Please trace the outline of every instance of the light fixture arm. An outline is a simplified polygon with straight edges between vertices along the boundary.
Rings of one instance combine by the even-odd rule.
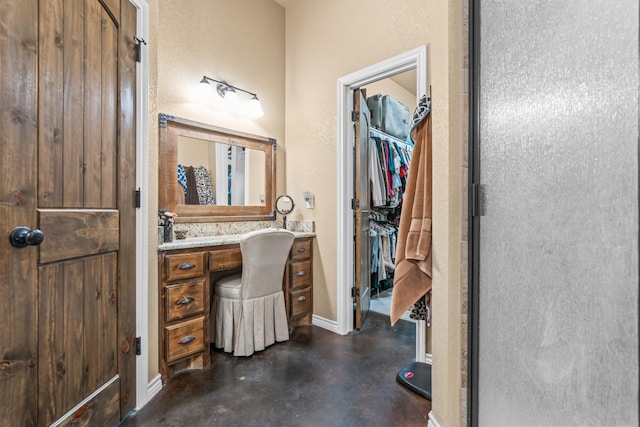
[[[257,97],[256,93],[251,92],[227,83],[227,82],[217,80],[209,77],[205,75],[201,81],[201,83],[207,83],[208,81],[212,81],[218,83],[219,87],[221,85],[224,90],[222,91],[225,91],[230,88],[234,90],[243,92],[253,96],[257,98]]]

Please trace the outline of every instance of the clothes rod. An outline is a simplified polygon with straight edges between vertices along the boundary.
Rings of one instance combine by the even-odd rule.
[[[369,130],[370,130],[370,134],[375,134],[383,138],[386,138],[399,144],[401,144],[408,147],[412,149],[413,148],[413,144],[409,143],[398,138],[388,134],[376,128],[370,127]]]

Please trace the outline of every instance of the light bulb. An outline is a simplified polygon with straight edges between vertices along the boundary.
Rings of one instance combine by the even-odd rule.
[[[265,114],[264,113],[262,109],[261,104],[259,100],[255,94],[250,100],[248,104],[248,106],[249,114],[253,117],[261,117]]]
[[[229,86],[226,91],[224,97],[225,103],[227,103],[231,105],[236,105],[238,102],[238,95],[234,89],[232,88],[234,87]]]
[[[212,87],[208,80],[207,81],[206,77],[203,77],[199,84],[199,88],[200,92],[204,93],[209,94],[212,92]]]

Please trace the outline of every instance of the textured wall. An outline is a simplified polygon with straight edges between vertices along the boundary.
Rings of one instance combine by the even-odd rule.
[[[461,0],[436,1],[432,0],[287,0],[285,33],[285,10],[272,0],[185,0],[178,2],[149,0],[151,15],[150,19],[152,67],[150,105],[150,212],[155,212],[157,195],[157,113],[162,112],[277,138],[279,143],[278,160],[278,187],[300,201],[304,190],[315,193],[316,207],[312,211],[299,202],[290,220],[315,220],[317,236],[314,251],[314,313],[330,320],[336,320],[337,221],[335,207],[337,197],[336,84],[338,78],[422,45],[429,45],[429,71],[433,92],[434,146],[437,150],[434,168],[434,222],[439,228],[433,235],[438,289],[434,291],[434,304],[441,306],[433,332],[433,356],[439,367],[434,378],[434,411],[442,425],[456,425],[460,415],[460,256],[459,247],[461,224],[460,189],[463,185],[461,174],[461,134],[466,125],[461,118]],[[204,73],[258,93],[263,103],[266,117],[253,121],[231,117],[199,101],[193,85]],[[152,241],[150,253],[150,351],[157,351],[156,294],[155,241]],[[154,365],[150,360],[150,377],[154,376]]]
[[[433,411],[441,425],[456,425],[460,419],[460,338],[460,266],[462,162],[462,130],[467,126],[462,120],[462,13],[460,0],[437,1],[429,0],[322,0],[293,0],[286,3],[287,74],[286,78],[287,192],[298,198],[304,189],[316,194],[316,209],[300,208],[292,217],[315,221],[317,235],[314,256],[314,314],[336,321],[337,269],[336,202],[337,198],[336,83],[338,78],[424,44],[429,46],[429,77],[433,92],[434,184],[434,303],[433,356],[435,366]]]
[[[337,273],[336,204],[337,197],[336,84],[338,78],[388,58],[430,42],[428,10],[430,3],[420,0],[391,1],[387,0],[357,0],[346,2],[338,0],[296,0],[286,9],[287,41],[287,60],[286,99],[287,105],[286,128],[288,142],[286,179],[288,192],[299,199],[305,189],[315,193],[315,209],[300,208],[292,217],[315,220],[318,235],[314,260],[314,314],[336,321]]]
[[[158,113],[165,113],[210,124],[275,138],[278,142],[278,159],[277,194],[284,191],[285,150],[284,136],[285,16],[283,8],[271,0],[195,0],[167,1],[149,0],[150,58],[149,177],[149,288],[149,379],[154,378],[158,371],[157,296],[157,240],[156,223],[158,180]],[[215,91],[207,100],[198,90],[198,82],[205,75],[220,80],[225,80],[234,85],[258,94],[265,113],[260,119],[250,119],[224,110]]]
[[[556,425],[638,425],[638,1],[584,0],[579,7],[573,2],[541,0],[525,2],[483,1],[481,11],[480,136],[482,181],[486,189],[486,216],[481,218],[480,261],[479,421],[481,426]]]

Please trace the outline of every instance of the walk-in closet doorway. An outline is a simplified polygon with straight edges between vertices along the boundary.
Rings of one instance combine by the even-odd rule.
[[[365,236],[368,240],[368,210],[362,211],[363,205],[355,201],[355,195],[359,188],[369,188],[364,186],[368,179],[360,175],[358,165],[362,165],[362,160],[356,161],[356,149],[357,139],[354,124],[363,120],[354,121],[352,114],[359,99],[353,95],[367,87],[367,96],[373,95],[373,91],[384,89],[385,80],[395,76],[406,76],[408,72],[415,77],[415,100],[408,106],[412,114],[419,97],[427,92],[427,46],[422,46],[418,48],[378,63],[338,79],[338,189],[338,216],[337,220],[338,250],[338,284],[337,289],[338,317],[338,333],[345,334],[353,330],[357,319],[361,324],[365,319],[372,295],[370,276],[366,268],[363,276],[360,267],[370,262],[368,244],[364,244]],[[430,356],[426,351],[426,321],[416,321],[416,361],[431,363]],[[365,249],[358,250],[358,246]]]
[[[354,178],[355,186],[354,197],[358,202],[358,209],[354,209],[355,216],[355,234],[361,228],[360,247],[356,236],[354,260],[362,260],[363,266],[356,265],[356,278],[361,280],[361,292],[357,292],[354,304],[354,327],[358,329],[365,324],[368,310],[390,316],[394,277],[398,227],[403,205],[403,196],[413,148],[413,144],[404,132],[408,132],[418,96],[416,92],[416,70],[414,68],[367,85],[354,91],[354,104],[361,93],[360,106],[356,105],[355,110],[360,112],[360,120],[353,126],[360,132],[355,132],[355,140],[360,144],[354,144]],[[394,114],[389,124],[387,116],[383,127],[381,116],[372,111],[373,104],[379,104],[386,96],[397,108],[401,104],[406,108],[407,116],[405,120]],[[397,166],[395,177],[386,173],[390,164]],[[368,217],[358,222],[358,211],[366,213]],[[413,321],[407,311],[401,319]],[[366,263],[367,254],[371,262]]]

